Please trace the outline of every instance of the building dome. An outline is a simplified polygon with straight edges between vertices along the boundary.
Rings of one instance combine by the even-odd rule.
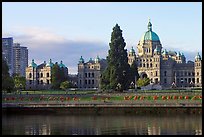
[[[29,67],[33,67],[36,68],[38,66],[36,65],[38,64],[34,63],[34,59],[32,59],[32,61],[30,65],[29,66]]]
[[[84,60],[82,56],[81,55],[79,62],[80,63],[84,63]]]
[[[182,55],[181,54],[180,52],[177,52],[177,55],[178,57]]]
[[[134,51],[133,46],[130,51],[130,53],[135,53],[135,49]]]
[[[197,59],[201,60],[201,55],[200,57],[199,51],[195,57],[195,59]]]
[[[66,67],[62,62],[62,60],[59,65],[60,68],[65,68]]]
[[[98,55],[97,56],[95,60],[95,63],[97,63],[101,60],[100,59]]]
[[[159,37],[158,36],[155,32],[152,31],[152,25],[149,19],[148,26],[148,31],[145,32],[142,37],[140,41],[143,42],[148,40],[153,41],[160,41]]]
[[[46,64],[46,67],[51,67],[55,64],[53,64],[51,59],[50,59],[49,63]]]

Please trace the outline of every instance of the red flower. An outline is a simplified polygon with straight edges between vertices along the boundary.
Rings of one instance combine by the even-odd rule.
[[[168,100],[171,99],[171,96],[168,96],[167,98]]]
[[[174,96],[174,100],[178,99],[177,98],[177,96]]]
[[[189,96],[185,96],[185,99],[189,99]]]
[[[153,96],[153,99],[156,100],[158,99],[158,96]]]
[[[179,99],[183,99],[183,96],[179,96]]]
[[[65,100],[69,101],[70,99],[70,97],[66,97],[68,98]]]
[[[140,97],[136,96],[135,95],[134,100],[136,100]]]
[[[140,100],[142,100],[146,97],[142,96],[141,95]]]
[[[166,98],[166,96],[162,96],[162,100],[165,100]]]
[[[92,100],[97,100],[97,98],[98,97],[94,96],[93,95]]]

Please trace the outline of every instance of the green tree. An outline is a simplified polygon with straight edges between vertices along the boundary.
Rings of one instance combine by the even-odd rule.
[[[149,84],[150,84],[150,79],[148,78],[139,78],[137,81],[137,86],[140,87],[145,86]]]
[[[6,91],[10,92],[14,90],[14,82],[12,78],[9,74],[9,69],[7,64],[5,60],[3,58],[2,60],[2,91]]]
[[[65,68],[60,68],[57,62],[53,65],[51,72],[51,75],[52,89],[60,89],[60,84],[65,81],[67,80],[67,78],[65,74]]]
[[[135,62],[135,59],[130,67],[130,78],[131,84],[133,81],[134,85],[135,83],[139,78],[138,69],[136,61]]]
[[[25,89],[26,85],[26,78],[22,76],[16,75],[13,77],[14,81],[15,89],[18,89],[16,90],[21,89]]]
[[[116,24],[111,35],[111,42],[109,43],[110,49],[108,53],[107,60],[108,65],[107,67],[102,74],[101,80],[101,84],[100,85],[102,90],[110,90],[108,89],[122,91],[129,88],[130,82],[130,78],[129,80],[130,72],[130,67],[128,63],[127,50],[123,48],[125,48],[126,44],[122,35],[122,30],[121,30],[119,25],[117,24]]]
[[[61,89],[66,91],[67,89],[73,87],[72,83],[68,81],[65,81],[61,83],[60,86]]]

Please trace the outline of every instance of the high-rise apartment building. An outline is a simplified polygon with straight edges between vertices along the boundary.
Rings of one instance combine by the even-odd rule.
[[[12,75],[13,73],[13,38],[11,37],[7,37],[9,38],[2,38],[2,59],[4,59],[7,63],[9,70],[9,74]]]
[[[23,76],[25,77],[26,72],[26,68],[28,65],[28,51],[27,47],[20,46],[20,44],[18,43],[14,43],[13,46],[13,64],[14,62],[13,69],[14,67],[13,73],[20,74],[18,75]]]

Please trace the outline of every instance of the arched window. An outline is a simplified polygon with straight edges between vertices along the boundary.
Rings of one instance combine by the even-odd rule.
[[[49,80],[47,80],[47,84],[49,84]]]
[[[152,63],[150,63],[150,67],[152,67]]]
[[[147,62],[147,68],[149,68],[149,64]]]
[[[43,84],[43,80],[41,80],[41,84]]]
[[[43,73],[39,74],[42,76],[40,77],[43,77]]]
[[[143,67],[145,67],[145,63],[144,62]]]
[[[49,77],[49,73],[47,73],[47,77]]]
[[[155,76],[157,76],[157,71],[155,71]]]
[[[32,74],[30,72],[29,74],[29,78],[32,78]]]
[[[197,83],[199,83],[199,78],[197,78]]]
[[[197,76],[199,76],[199,72],[197,72]]]
[[[94,73],[92,73],[92,77],[94,77]]]
[[[94,84],[94,80],[92,80],[92,84]]]

